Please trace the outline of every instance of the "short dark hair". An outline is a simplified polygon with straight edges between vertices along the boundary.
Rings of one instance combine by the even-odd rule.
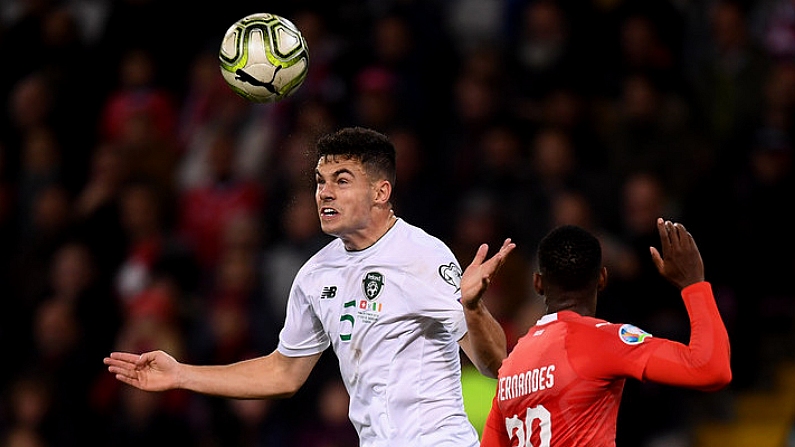
[[[599,240],[592,234],[583,228],[573,225],[562,225],[551,230],[541,241],[537,251],[539,271],[544,277],[547,283],[563,290],[574,291],[596,286],[602,265],[602,252]]]
[[[321,137],[316,144],[317,159],[328,157],[339,156],[361,162],[364,167],[366,173],[374,179],[384,178],[394,186],[396,177],[396,152],[394,146],[387,136],[374,130],[361,127],[347,127]]]

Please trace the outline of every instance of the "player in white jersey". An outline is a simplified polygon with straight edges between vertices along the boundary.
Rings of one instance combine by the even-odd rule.
[[[316,201],[322,230],[336,238],[306,262],[295,278],[288,302],[287,316],[277,349],[265,356],[226,365],[199,366],[182,363],[161,350],[139,354],[115,352],[103,360],[118,380],[141,389],[155,391],[177,388],[232,398],[267,398],[291,396],[302,386],[324,350],[332,346],[339,360],[341,374],[350,395],[349,417],[358,432],[361,447],[478,446],[478,436],[465,414],[461,392],[459,346],[482,373],[493,378],[506,355],[505,333],[480,300],[486,287],[515,245],[508,239],[494,256],[486,261],[488,246],[483,243],[464,272],[448,247],[439,240],[394,216],[390,199],[395,179],[395,148],[384,135],[366,128],[346,128],[318,140],[318,152]]]

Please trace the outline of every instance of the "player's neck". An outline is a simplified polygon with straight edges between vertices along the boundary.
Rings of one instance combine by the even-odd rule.
[[[575,300],[565,300],[549,304],[548,304],[546,313],[549,314],[565,311],[571,311],[584,316],[595,316],[595,310],[590,308],[589,306]]]
[[[370,247],[380,240],[395,224],[397,222],[397,218],[392,210],[390,208],[385,219],[379,219],[377,224],[373,226],[373,231],[368,231],[361,237],[356,239],[352,238],[342,240],[347,251],[359,251],[364,250]]]

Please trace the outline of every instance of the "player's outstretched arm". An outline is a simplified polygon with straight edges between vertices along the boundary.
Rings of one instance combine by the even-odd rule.
[[[731,379],[729,338],[715,301],[711,286],[705,279],[702,258],[691,234],[680,224],[658,219],[657,225],[661,240],[661,251],[651,247],[652,259],[661,275],[679,288],[690,318],[691,336],[688,345],[666,340],[654,351],[646,366],[644,377],[649,380],[670,385],[683,386],[709,391],[721,389],[730,383]]]
[[[185,389],[201,393],[232,398],[264,398],[287,397],[295,393],[305,381],[321,354],[303,357],[287,357],[276,351],[268,355],[227,365],[214,365],[206,366],[192,365],[179,362],[164,351],[152,351],[141,354],[122,352],[114,352],[104,359],[109,371],[120,381],[145,391],[162,391],[172,389]]]
[[[503,360],[507,355],[507,343],[504,331],[500,325],[492,316],[482,301],[482,297],[495,274],[504,263],[507,256],[517,246],[507,238],[498,252],[489,259],[485,261],[488,251],[488,244],[481,244],[473,260],[464,272],[461,281],[461,301],[464,308],[468,331],[466,335],[460,340],[461,347],[469,358],[481,373],[489,377],[496,378],[498,370]]]

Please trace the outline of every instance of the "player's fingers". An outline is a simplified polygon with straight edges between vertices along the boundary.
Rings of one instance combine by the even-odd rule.
[[[666,222],[661,218],[657,218],[657,226],[660,239],[663,250],[665,253],[666,246],[670,245],[670,238],[669,231],[667,227]]]
[[[698,251],[698,248],[692,234],[683,228],[682,240],[684,246],[690,248],[691,250],[695,250]]]
[[[486,243],[480,245],[471,264],[469,265],[481,265],[483,262],[485,258],[488,251],[488,244],[484,244]]]
[[[650,251],[653,263],[655,265],[659,272],[663,272],[664,268],[664,261],[661,256],[658,250],[654,247],[650,247]]]
[[[504,242],[500,250],[500,252],[503,256],[503,258],[509,254],[516,246],[516,244],[512,242],[510,238],[507,238]]]
[[[131,353],[123,352],[113,352],[109,355],[111,359],[123,361],[131,363],[135,363],[139,359],[140,355]]]
[[[138,377],[132,377],[122,374],[116,374],[115,376],[117,380],[118,380],[129,385],[137,387],[139,386],[139,382],[137,378]]]
[[[673,223],[673,233],[674,243],[681,246],[687,244],[688,236],[688,232],[682,224],[678,223]]]
[[[108,369],[109,372],[113,374],[118,378],[122,377],[128,380],[138,380],[138,375],[136,371],[132,369],[127,368],[123,368],[111,366]]]
[[[130,367],[134,365],[128,362],[107,357],[103,359],[104,364],[108,365],[109,369],[112,367],[123,367],[127,366]]]
[[[504,263],[508,255],[516,246],[516,244],[512,243],[510,237],[504,241],[504,242],[498,253],[493,257],[493,261],[497,265],[494,267],[495,271],[501,267]]]

